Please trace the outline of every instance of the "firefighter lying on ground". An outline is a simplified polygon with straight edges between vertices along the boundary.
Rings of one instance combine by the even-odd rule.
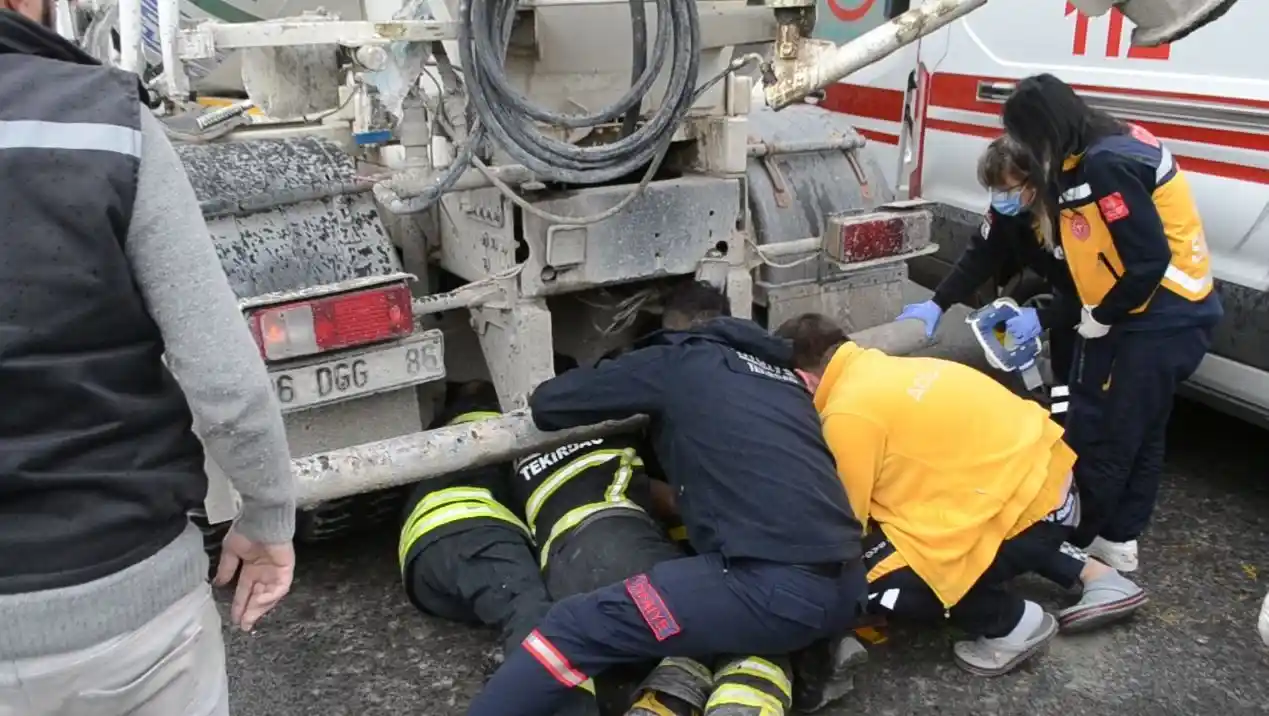
[[[417,488],[409,504],[400,547],[406,555],[402,575],[412,600],[421,610],[445,618],[502,627],[505,650],[518,649],[552,601],[623,581],[684,554],[645,508],[649,505],[649,486],[634,434],[579,442],[521,459],[509,476],[506,466],[470,471],[437,487],[430,481]],[[694,659],[669,657],[634,678],[643,678],[629,716],[733,716],[781,716],[793,698],[787,657],[719,658],[716,673]],[[459,403],[461,412],[445,422],[452,424],[497,416],[498,400],[490,384],[465,385]],[[583,687],[591,694],[571,696],[564,712],[570,715],[598,713],[593,682]],[[623,674],[599,684],[599,695],[605,703],[622,700]],[[816,706],[826,685],[816,692],[799,691],[800,701]],[[450,522],[434,517],[445,509],[462,516]],[[445,523],[448,536],[426,538]]]
[[[1071,476],[1076,456],[1062,440],[1063,431],[1038,404],[1019,397],[975,368],[936,358],[894,357],[850,343],[841,328],[824,316],[809,313],[784,323],[776,333],[793,341],[797,367],[808,379],[826,438],[858,521],[869,526],[864,541],[864,561],[869,572],[869,610],[895,620],[936,621],[945,617],[977,639],[954,644],[955,663],[971,673],[988,677],[1007,673],[1042,649],[1057,632],[1086,630],[1130,615],[1146,602],[1145,591],[1113,569],[1064,544],[1079,521],[1079,497]],[[1083,584],[1082,600],[1052,617],[1037,604],[1009,592],[1004,585],[1015,576],[1036,571],[1068,588]]]
[[[814,410],[792,370],[789,347],[752,322],[726,317],[727,299],[708,285],[691,282],[675,293],[665,306],[664,327],[618,358],[564,373],[538,386],[529,402],[538,429],[553,430],[645,414],[651,417],[650,435],[658,458],[677,497],[696,556],[665,561],[620,583],[558,601],[518,650],[512,650],[468,710],[470,716],[550,716],[577,685],[614,666],[670,656],[703,657],[716,654],[793,653],[823,639],[847,633],[861,612],[866,584],[859,558],[860,531],[838,480]]]

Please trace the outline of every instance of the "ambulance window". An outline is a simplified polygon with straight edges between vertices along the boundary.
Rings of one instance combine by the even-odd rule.
[[[887,10],[886,19],[891,20],[910,9],[911,0],[889,0],[887,4]]]

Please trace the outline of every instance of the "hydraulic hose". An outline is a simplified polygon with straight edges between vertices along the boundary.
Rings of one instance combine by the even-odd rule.
[[[504,67],[518,0],[463,0],[460,9],[460,54],[469,101],[477,116],[468,143],[487,132],[510,157],[544,179],[573,184],[598,184],[625,177],[645,167],[670,140],[694,102],[700,59],[700,36],[699,17],[695,0],[656,0],[657,32],[650,63],[620,100],[591,114],[562,114],[535,105],[509,84]],[[569,129],[589,128],[610,122],[639,106],[667,62],[670,66],[666,93],[659,107],[644,125],[613,143],[583,147],[542,134],[534,125],[539,122]]]

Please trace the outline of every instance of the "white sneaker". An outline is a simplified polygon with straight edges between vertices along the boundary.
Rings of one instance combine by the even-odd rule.
[[[1138,567],[1138,546],[1136,540],[1124,542],[1110,542],[1097,536],[1085,551],[1091,556],[1122,573],[1128,573],[1136,571]]]
[[[1262,605],[1258,621],[1258,631],[1261,638],[1265,645],[1269,647],[1269,595],[1268,593]]]

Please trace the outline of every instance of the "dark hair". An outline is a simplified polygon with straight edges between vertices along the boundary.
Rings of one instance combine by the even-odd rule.
[[[1041,74],[1026,78],[1019,82],[1003,106],[1002,119],[1006,132],[1027,150],[1031,157],[1033,172],[1031,180],[1052,206],[1056,206],[1058,181],[1066,157],[1085,151],[1092,143],[1105,137],[1128,132],[1127,126],[1107,113],[1089,107],[1070,86],[1051,74]]]
[[[687,325],[694,325],[721,316],[730,316],[730,304],[724,293],[713,285],[701,281],[691,280],[683,283],[676,287],[665,300],[663,322],[668,324],[672,316]]]
[[[977,180],[986,189],[998,189],[1006,187],[1010,177],[1018,177],[1029,182],[1035,173],[1031,156],[1020,143],[1008,135],[1002,135],[991,142],[985,152],[980,156],[977,167]]]
[[[777,328],[773,335],[793,342],[793,367],[800,370],[815,370],[823,366],[830,353],[848,340],[846,333],[834,320],[822,314],[814,313],[805,313],[786,321]]]

